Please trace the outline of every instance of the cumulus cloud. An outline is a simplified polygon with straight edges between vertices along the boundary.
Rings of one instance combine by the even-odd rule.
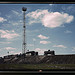
[[[45,27],[54,28],[59,27],[65,24],[65,23],[69,23],[73,21],[74,17],[71,15],[70,15],[67,13],[61,12],[63,13],[57,12],[50,12],[47,10],[42,10],[38,9],[38,10],[31,12],[30,11],[27,15],[28,18],[29,16],[30,24],[35,23],[43,23],[41,24]]]
[[[29,17],[29,24],[37,23],[41,23],[41,19],[42,19],[44,15],[48,13],[48,10],[41,10],[37,9],[36,11],[30,12],[25,16],[28,17]]]
[[[8,20],[6,19],[5,19],[2,17],[0,17],[0,22],[3,22]]]
[[[36,11],[30,12],[25,16],[36,19],[38,18],[42,18],[44,15],[49,13],[48,10],[43,10],[37,9]]]
[[[15,32],[14,30],[8,31],[10,30],[0,30],[0,36],[1,38],[12,39],[18,36],[20,35],[16,33]]]
[[[45,53],[43,52],[47,50],[45,49],[36,48],[35,51],[39,52],[38,53],[38,54],[43,55]]]
[[[70,16],[66,13],[53,12],[53,13],[46,14],[42,20],[42,24],[46,27],[48,27],[53,28],[58,27],[66,23],[70,23],[73,19],[73,16]]]
[[[54,45],[53,47],[65,48],[68,48],[66,46],[62,45]]]
[[[41,44],[45,44],[52,43],[50,41],[40,41]]]
[[[66,30],[65,33],[72,33],[72,31]]]
[[[41,39],[48,39],[49,37],[44,36],[40,34],[40,35],[37,36]]]

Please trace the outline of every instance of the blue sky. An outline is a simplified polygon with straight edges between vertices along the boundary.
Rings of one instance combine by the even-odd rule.
[[[54,50],[56,55],[59,54],[75,54],[75,38],[74,40],[75,36],[74,34],[75,30],[75,4],[0,4],[0,56],[8,55],[7,54],[8,50],[9,52],[9,54],[17,54],[22,53],[22,48],[23,32],[23,16],[22,7],[26,7],[27,8],[26,15],[26,38],[27,46],[26,44],[27,50],[33,51],[31,50],[36,51],[40,52],[39,53],[39,55],[43,55],[45,50],[51,49],[49,50]]]

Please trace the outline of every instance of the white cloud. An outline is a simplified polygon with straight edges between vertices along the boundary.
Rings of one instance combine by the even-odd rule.
[[[10,30],[0,30],[0,36],[1,38],[12,39],[18,36],[20,35],[16,33],[15,32],[14,30],[8,31]]]
[[[33,41],[36,41],[35,37],[34,39],[33,37]]]
[[[37,9],[36,11],[30,12],[25,16],[36,19],[39,18],[44,17],[42,16],[49,13],[48,10],[41,10]]]
[[[35,46],[32,44],[28,44],[28,46]]]
[[[6,47],[3,49],[8,50],[16,50],[16,48],[10,47]]]
[[[63,13],[57,12],[48,12],[48,10],[39,10],[38,8],[38,10],[31,12],[30,11],[27,15],[27,17],[29,17],[30,24],[35,23],[43,23],[41,24],[45,27],[54,28],[59,27],[65,24],[65,23],[69,23],[73,21],[72,20],[75,18],[73,16],[68,14],[69,13],[65,13],[61,12]]]
[[[72,33],[72,31],[66,30],[65,33]]]
[[[8,20],[6,19],[5,19],[2,17],[0,17],[0,22],[3,22]]]
[[[50,41],[40,41],[41,44],[45,44],[52,43]]]
[[[17,54],[23,53],[21,52],[9,51],[10,56],[12,54],[16,55]]]
[[[5,48],[0,48],[0,51],[4,50],[8,50],[9,51],[10,49],[10,51],[15,50],[16,50],[16,48],[10,47],[3,47]]]
[[[11,18],[11,15],[6,15],[7,18]]]
[[[72,51],[75,51],[75,47],[72,47]]]
[[[68,48],[66,46],[62,45],[55,45],[52,47],[57,47],[64,48]]]
[[[0,44],[10,44],[12,42],[0,42]]]
[[[42,24],[46,27],[52,28],[59,27],[64,24],[66,23],[70,23],[73,19],[73,16],[70,16],[66,13],[53,12],[53,13],[46,14],[43,18],[42,20]]]
[[[41,39],[48,39],[49,37],[44,36],[40,34],[40,35],[37,36]]]
[[[14,54],[18,54],[23,53],[21,51],[19,52],[14,53]]]
[[[34,23],[40,23],[40,21],[36,20],[31,20],[29,23],[30,25]]]
[[[38,54],[43,55],[45,53],[43,52],[47,50],[45,49],[36,48],[35,51],[39,52],[38,53]]]
[[[11,51],[8,53],[13,54],[14,54],[15,51]]]
[[[22,25],[23,24],[22,20],[18,20],[20,21],[9,21],[8,23],[14,26],[18,25]]]
[[[49,4],[51,6],[54,4]]]
[[[13,14],[20,16],[20,13],[14,10],[12,10]]]
[[[37,9],[36,11],[30,12],[25,16],[28,17],[29,17],[29,24],[37,23],[41,23],[41,20],[44,15],[48,13],[48,10],[41,10]]]

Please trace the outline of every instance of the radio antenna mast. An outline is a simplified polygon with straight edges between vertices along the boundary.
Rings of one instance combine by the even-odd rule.
[[[22,53],[25,54],[26,52],[26,37],[25,39],[26,35],[26,31],[25,18],[25,13],[27,9],[28,8],[23,7],[22,9],[23,13],[23,40],[22,49]]]

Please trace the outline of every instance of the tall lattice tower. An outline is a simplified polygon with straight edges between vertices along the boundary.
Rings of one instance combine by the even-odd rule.
[[[23,38],[22,49],[22,53],[25,54],[26,52],[26,37],[25,39],[26,35],[26,31],[25,18],[25,13],[27,9],[28,8],[23,7],[22,9],[23,13]]]

